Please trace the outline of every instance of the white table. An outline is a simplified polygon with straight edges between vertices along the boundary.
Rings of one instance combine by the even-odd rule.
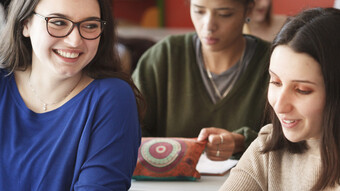
[[[197,181],[138,181],[132,180],[130,191],[217,191],[221,186],[222,185],[229,175],[229,173],[225,174],[227,175],[221,176],[201,176],[201,179]]]

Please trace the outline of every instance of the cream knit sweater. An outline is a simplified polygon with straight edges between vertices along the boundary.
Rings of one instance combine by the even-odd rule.
[[[272,129],[272,125],[270,124],[263,127],[260,132],[258,137],[250,146],[244,154],[235,168],[232,170],[230,175],[226,181],[219,190],[222,191],[262,191],[307,191],[311,189],[320,175],[321,163],[319,147],[320,141],[318,140],[308,140],[307,143],[310,148],[308,151],[302,154],[292,154],[283,150],[271,152],[264,154],[260,153],[265,143],[271,135]],[[337,187],[325,189],[328,190],[340,190],[340,185],[335,186]]]

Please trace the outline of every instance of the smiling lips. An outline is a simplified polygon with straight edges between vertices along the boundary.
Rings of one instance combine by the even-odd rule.
[[[54,51],[59,55],[65,58],[68,58],[73,59],[79,57],[80,53],[78,52],[70,52],[59,50]]]
[[[300,120],[293,120],[281,119],[281,123],[283,127],[288,128],[292,128],[296,126],[299,121]]]
[[[289,124],[295,122],[295,120],[282,120],[286,123]]]

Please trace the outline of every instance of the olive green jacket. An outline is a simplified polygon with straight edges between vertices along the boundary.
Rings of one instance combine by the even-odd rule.
[[[215,104],[211,101],[202,79],[196,60],[195,49],[193,41],[194,32],[188,34],[168,37],[155,45],[146,52],[140,59],[136,69],[133,74],[133,80],[144,95],[147,102],[147,112],[142,129],[143,136],[164,137],[197,137],[201,129],[205,127],[216,127],[243,134],[246,138],[246,143],[247,147],[257,136],[257,133],[262,126],[264,109],[269,76],[267,71],[267,67],[269,55],[269,44],[257,38],[257,46],[253,57],[247,67],[245,71],[226,97]]]

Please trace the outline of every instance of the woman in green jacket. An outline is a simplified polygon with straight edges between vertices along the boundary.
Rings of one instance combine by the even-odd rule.
[[[269,44],[255,37],[242,34],[243,24],[248,21],[247,17],[253,5],[253,0],[190,0],[190,15],[197,32],[176,36],[171,36],[158,43],[146,52],[141,58],[133,75],[133,79],[144,95],[148,104],[148,108],[142,130],[143,136],[164,137],[198,137],[199,141],[208,140],[206,151],[209,158],[213,160],[225,160],[234,154],[242,152],[256,137],[262,123],[268,75],[265,70],[268,59]]]

